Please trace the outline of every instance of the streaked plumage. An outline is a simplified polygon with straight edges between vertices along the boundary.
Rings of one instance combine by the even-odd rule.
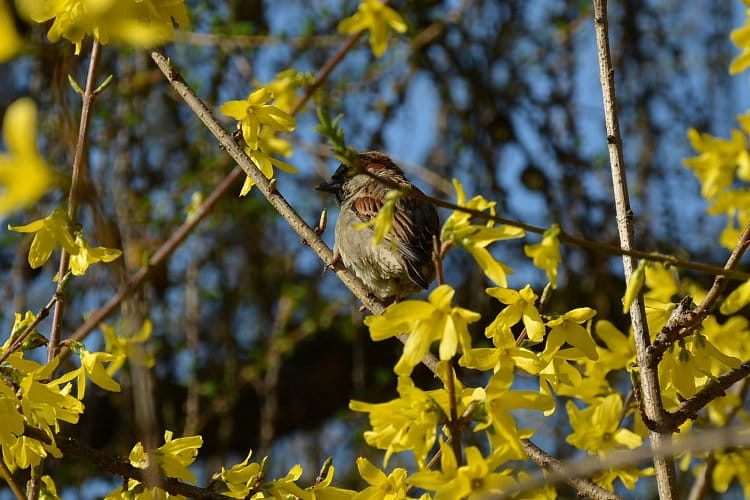
[[[390,188],[365,174],[341,165],[331,179],[319,185],[316,189],[334,193],[342,209],[336,225],[334,251],[341,256],[344,265],[356,274],[376,297],[382,300],[398,299],[428,287],[435,274],[433,259],[433,236],[439,234],[439,222],[436,210],[431,204],[411,198],[403,197],[398,200],[395,207],[392,232],[386,240],[379,245],[375,245],[373,239],[373,228],[359,229],[355,227],[374,218],[385,202]],[[376,176],[404,186],[411,186],[418,191],[404,175],[400,168],[385,155],[378,152],[367,152],[359,155],[360,166]]]

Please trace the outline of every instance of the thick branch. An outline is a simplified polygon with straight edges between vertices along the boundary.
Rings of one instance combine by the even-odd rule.
[[[613,66],[611,59],[608,34],[607,7],[607,0],[593,0],[597,46],[607,138],[614,191],[618,228],[621,246],[626,249],[634,248],[633,214],[630,205],[623,158],[622,143],[619,125]],[[657,425],[664,429],[665,417],[656,367],[647,365],[647,351],[650,341],[646,318],[643,297],[640,293],[631,307],[630,314],[634,332],[637,359],[640,372],[641,390],[646,417]],[[670,456],[654,456],[654,463],[660,499],[670,499],[677,498],[677,492],[674,462]],[[671,444],[671,432],[653,431],[649,431],[652,447],[660,448]],[[636,266],[636,260],[630,256],[622,256],[626,283],[630,278]]]

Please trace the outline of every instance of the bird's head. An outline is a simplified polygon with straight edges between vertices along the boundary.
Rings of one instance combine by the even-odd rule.
[[[339,165],[332,177],[318,185],[315,189],[321,191],[335,194],[339,204],[363,189],[389,189],[370,176],[374,175],[395,182],[405,182],[403,172],[392,160],[382,153],[370,151],[358,155],[359,166]]]

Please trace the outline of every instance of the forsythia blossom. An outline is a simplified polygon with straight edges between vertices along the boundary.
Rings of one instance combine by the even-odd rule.
[[[173,20],[183,26],[188,25],[187,11],[183,0],[17,0],[19,11],[26,17],[40,24],[54,19],[48,33],[49,41],[56,42],[61,38],[65,38],[75,45],[78,55],[84,37],[90,35],[103,44],[111,42],[123,42],[136,47],[146,48],[165,43],[174,37],[174,29]]]
[[[52,171],[41,156],[36,146],[37,126],[37,109],[35,103],[29,98],[23,98],[14,102],[8,107],[3,120],[3,139],[8,150],[7,154],[0,154],[0,184],[4,188],[0,200],[0,218],[16,210],[28,207],[39,199],[52,184]],[[0,3],[0,31],[2,28],[2,5]]]
[[[470,223],[472,215],[463,211],[455,210],[444,223],[441,233],[441,241],[449,242],[462,247],[472,255],[487,277],[502,287],[507,287],[507,275],[513,272],[509,267],[493,258],[486,247],[496,241],[522,237],[526,234],[522,229],[510,226],[502,226],[494,227],[494,222],[490,221],[483,225],[474,225]],[[465,193],[459,181],[454,178],[453,183],[457,193],[457,205],[479,211],[489,210],[490,215],[495,215],[495,202],[489,202],[481,196],[476,196],[467,202]]]
[[[408,300],[392,305],[381,315],[368,316],[364,323],[369,327],[372,340],[379,341],[403,333],[408,333],[409,337],[405,345],[402,355],[394,369],[398,375],[409,375],[413,369],[426,355],[433,341],[440,340],[439,355],[441,360],[447,360],[455,355],[460,344],[464,350],[464,356],[469,353],[471,342],[467,325],[481,319],[479,314],[450,304],[456,291],[448,285],[441,285],[429,294],[429,301]]]
[[[369,30],[369,40],[372,51],[376,57],[380,57],[387,49],[389,33],[390,29],[402,33],[406,32],[407,27],[402,18],[396,11],[379,0],[362,0],[356,13],[340,22],[338,28],[339,33],[352,34],[364,30]]]

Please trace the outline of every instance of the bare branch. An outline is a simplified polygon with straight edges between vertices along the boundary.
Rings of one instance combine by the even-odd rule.
[[[78,207],[78,191],[87,154],[88,138],[88,133],[93,102],[97,94],[96,76],[101,56],[101,44],[95,39],[92,48],[85,89],[82,98],[82,105],[78,139],[75,150],[72,169],[71,183],[68,198],[68,216],[71,222],[75,223]],[[48,363],[58,354],[65,303],[64,289],[59,282],[57,292],[58,297],[55,306],[48,348]],[[69,269],[69,255],[63,247],[57,276],[63,277]]]
[[[604,458],[596,456],[591,456],[584,458],[574,458],[559,463],[559,468],[543,477],[538,477],[521,483],[519,487],[509,491],[498,498],[507,498],[520,493],[526,492],[552,484],[557,484],[566,482],[570,483],[571,479],[591,476],[599,472],[612,468],[620,468],[637,466],[649,460],[660,457],[669,458],[684,452],[698,453],[716,451],[731,447],[746,446],[750,445],[750,427],[744,425],[704,431],[686,436],[664,445],[654,446],[645,445],[632,450],[625,450],[614,452]]]
[[[607,138],[614,191],[618,228],[621,246],[626,249],[634,248],[633,214],[630,205],[623,157],[622,142],[619,125],[613,67],[610,53],[608,33],[607,0],[593,0],[595,27]],[[641,389],[646,416],[662,428],[665,420],[665,413],[662,402],[656,366],[649,366],[647,352],[650,342],[643,297],[640,293],[629,310],[634,331],[636,354],[640,371]],[[659,494],[662,500],[677,498],[676,476],[673,459],[669,456],[654,456],[654,463]],[[650,430],[649,434],[653,448],[662,448],[671,444],[671,432]],[[623,262],[625,281],[628,282],[636,266],[636,261],[631,255],[623,256]]]
[[[728,284],[725,276],[717,275],[710,289],[699,305],[693,311],[684,311],[679,321],[670,322],[664,327],[648,350],[649,358],[655,359],[648,361],[652,364],[658,364],[665,351],[676,341],[689,335],[696,330],[710,313]],[[737,244],[731,253],[723,269],[731,270],[736,267],[750,243],[750,223],[748,223],[740,235]]]

